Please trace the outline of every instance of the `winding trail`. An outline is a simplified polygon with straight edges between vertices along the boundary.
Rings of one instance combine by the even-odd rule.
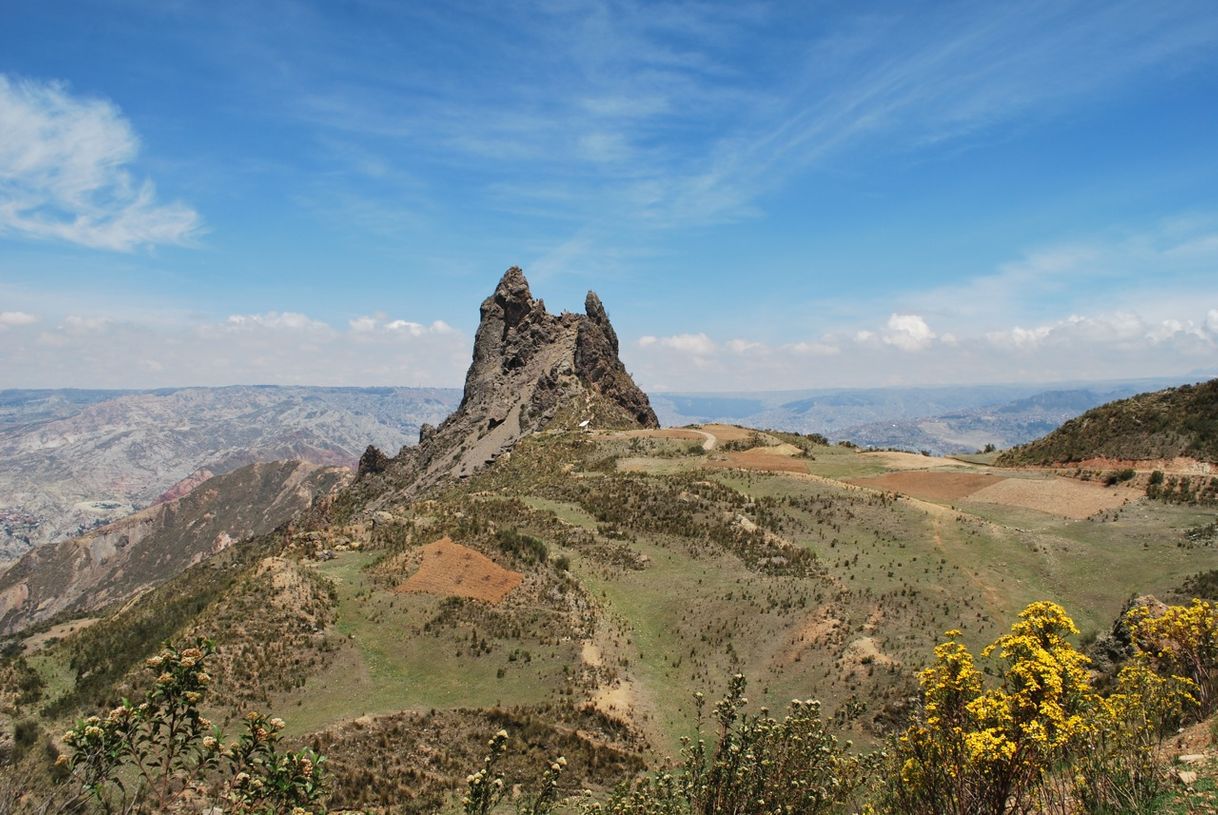
[[[711,433],[707,431],[691,428],[690,427],[691,432],[697,433],[705,438],[702,444],[702,450],[708,452],[713,450],[717,442],[717,438]]]

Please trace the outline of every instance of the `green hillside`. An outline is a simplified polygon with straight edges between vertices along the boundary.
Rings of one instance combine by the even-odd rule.
[[[958,628],[974,649],[996,637],[1025,604],[1044,597],[1062,603],[1089,633],[1104,630],[1131,594],[1168,591],[1196,572],[1218,567],[1216,550],[1187,546],[1183,531],[1204,520],[1194,508],[1140,500],[1081,520],[1021,505],[1020,492],[1005,503],[974,494],[921,498],[864,485],[880,477],[916,491],[941,481],[1089,490],[1111,502],[1111,489],[1024,473],[998,478],[990,468],[944,459],[851,450],[796,436],[710,427],[719,444],[708,450],[694,431],[543,432],[530,437],[485,471],[416,500],[398,499],[392,478],[363,480],[272,534],[235,546],[73,634],[27,632],[11,644],[14,682],[37,674],[41,687],[8,714],[35,718],[48,733],[132,695],[160,641],[216,640],[208,714],[227,731],[250,709],[271,710],[287,719],[290,743],[324,748],[334,780],[332,807],[429,813],[461,787],[488,735],[503,726],[534,755],[566,754],[570,784],[603,791],[646,766],[660,766],[694,727],[696,691],[717,698],[737,672],[746,676],[752,701],[781,711],[791,698],[817,698],[836,731],[862,746],[876,745],[908,716],[917,678],[945,629]],[[520,579],[501,601],[487,601],[437,590],[407,591],[434,542],[446,538]],[[449,574],[454,586],[481,579],[467,559]],[[1103,561],[1106,580],[1088,579]]]
[[[997,463],[1002,466],[1050,465],[1077,462],[1095,458],[1146,460],[1188,457],[1207,462],[1218,462],[1218,379],[1203,383],[1171,388],[1109,403],[1088,411],[1040,439],[1014,448],[1000,456]]]

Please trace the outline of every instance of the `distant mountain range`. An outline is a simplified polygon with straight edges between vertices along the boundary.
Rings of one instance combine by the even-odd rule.
[[[1103,382],[1011,385],[947,386],[911,388],[836,389],[758,393],[653,395],[652,402],[664,426],[720,421],[793,432],[824,434],[832,440],[848,440],[863,446],[933,452],[937,455],[975,451],[991,444],[1000,449],[1031,441],[1057,428],[1062,423],[1097,405],[1138,393],[1196,381],[1204,376]]]
[[[392,455],[417,441],[423,424],[438,425],[459,406],[462,390],[438,388],[339,388],[296,386],[237,386],[136,391],[59,390],[0,390],[0,567],[40,544],[76,536],[164,500],[182,496],[203,481],[254,462],[293,459],[319,465],[353,466],[370,443]],[[1119,382],[810,390],[773,392],[652,394],[651,402],[661,423],[668,426],[721,421],[802,433],[816,433],[866,446],[927,451],[936,454],[971,452],[992,444],[1001,449],[1032,441],[1094,406],[1139,393],[1184,383],[1187,377]]]
[[[181,496],[203,480],[255,462],[294,459],[313,464],[353,467],[367,444],[393,451],[416,441],[423,423],[438,423],[455,408],[461,392],[447,389],[242,386],[144,391],[0,391],[0,562],[12,561],[36,545],[77,535],[165,499]]]

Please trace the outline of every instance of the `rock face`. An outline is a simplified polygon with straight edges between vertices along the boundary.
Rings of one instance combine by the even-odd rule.
[[[433,485],[449,476],[466,477],[497,458],[527,435],[549,426],[573,428],[587,421],[591,427],[656,427],[660,425],[645,393],[637,387],[618,357],[618,338],[596,293],[588,292],[584,314],[549,314],[542,300],[533,298],[522,270],[513,266],[504,274],[493,294],[482,303],[471,363],[459,408],[437,428],[423,427],[418,446],[406,449],[388,465],[393,474],[406,482],[408,494]]]

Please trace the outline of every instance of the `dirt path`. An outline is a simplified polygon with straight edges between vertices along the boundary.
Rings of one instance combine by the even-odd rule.
[[[716,445],[717,441],[716,437],[711,433],[703,430],[693,429],[691,431],[702,436],[704,439],[702,446],[703,451],[712,451]]]

